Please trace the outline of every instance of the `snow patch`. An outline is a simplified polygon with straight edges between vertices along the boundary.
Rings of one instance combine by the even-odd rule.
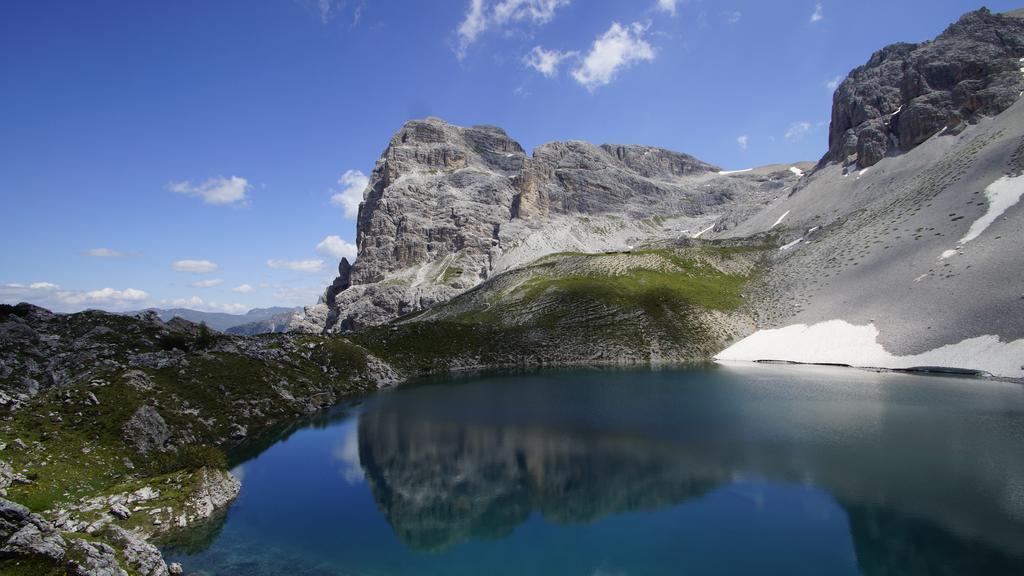
[[[858,172],[857,177],[858,179],[862,176],[866,174],[870,169],[870,167],[868,167],[863,169]]]
[[[984,192],[988,202],[986,213],[973,222],[967,233],[957,243],[957,249],[944,251],[940,258],[945,259],[957,253],[957,250],[967,243],[977,238],[994,222],[1010,208],[1017,204],[1024,195],[1024,175],[1014,177],[1004,176],[987,186]]]
[[[957,244],[961,245],[976,238],[1002,214],[1017,203],[1024,194],[1024,175],[1015,177],[1004,176],[986,187],[985,192],[989,204],[986,213],[972,224],[968,232]]]
[[[729,171],[719,171],[718,174],[721,175],[725,175],[741,173],[749,172],[753,170],[753,168],[748,168],[746,169],[735,170]]]
[[[786,212],[781,215],[778,219],[771,227],[772,228],[773,228],[779,225],[786,217],[790,212],[788,209]]]
[[[808,234],[808,235],[814,232],[820,228],[817,226],[816,226],[809,229],[806,234]]]
[[[692,235],[691,238],[698,238],[705,233],[712,230],[714,228],[714,224],[712,224],[712,225]]]
[[[1002,377],[1024,378],[1024,366],[1020,363],[1024,355],[1024,338],[1005,343],[994,335],[979,336],[914,355],[898,356],[886,351],[878,341],[879,332],[872,322],[862,327],[837,319],[810,325],[798,324],[776,329],[760,330],[729,347],[715,356],[715,360],[732,361],[778,360],[805,363],[844,364],[859,367],[902,369],[927,366],[978,370]]]
[[[923,274],[914,279],[914,282],[919,282],[925,278],[929,276],[929,273],[924,273],[926,274]]]
[[[789,167],[789,171],[796,175],[796,176],[801,177],[804,175],[804,171],[803,171],[797,167],[793,166]]]
[[[780,247],[779,250],[782,251],[788,250],[794,247],[798,244],[803,241],[803,236],[795,240]]]

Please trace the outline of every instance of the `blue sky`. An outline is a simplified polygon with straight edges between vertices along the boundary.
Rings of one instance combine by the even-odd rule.
[[[475,0],[379,2],[353,0],[35,1],[5,2],[0,23],[0,188],[5,212],[0,233],[0,302],[30,301],[62,311],[94,307],[115,310],[176,306],[237,312],[256,306],[312,304],[332,275],[340,254],[352,253],[355,234],[352,204],[388,139],[408,119],[434,115],[459,124],[494,124],[504,128],[528,150],[550,140],[582,139],[600,143],[645,143],[685,152],[727,168],[816,159],[825,151],[833,84],[887,42],[928,40],[978,3],[948,0],[775,0],[657,0],[606,2],[587,0]],[[996,12],[1018,7],[1009,1],[987,3]]]

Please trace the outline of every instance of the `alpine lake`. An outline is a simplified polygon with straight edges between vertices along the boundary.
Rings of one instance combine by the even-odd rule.
[[[966,377],[874,372],[834,367],[739,364],[664,370],[577,370],[478,375],[428,381],[384,391],[286,427],[245,454],[235,454],[235,473],[243,482],[241,496],[223,515],[164,544],[165,558],[184,564],[186,574],[246,576],[267,575],[503,575],[548,574],[593,576],[773,574],[800,575],[951,574],[1024,574],[1024,386]]]

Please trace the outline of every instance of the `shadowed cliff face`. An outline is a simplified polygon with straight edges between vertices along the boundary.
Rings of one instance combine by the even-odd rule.
[[[888,46],[875,53],[866,64],[852,71],[834,94],[828,152],[822,162],[855,162],[862,168],[872,166],[887,155],[912,149],[941,130],[955,131],[982,116],[996,116],[1015,102],[1024,86],[1019,59],[1024,56],[1024,19],[992,14],[985,8],[965,15],[933,41],[916,44],[901,43]]]
[[[852,543],[863,574],[885,574],[896,565],[915,575],[955,568],[954,573],[1012,573],[1024,565],[1020,523],[1006,517],[1001,471],[988,472],[956,456],[909,445],[916,436],[910,429],[933,430],[916,412],[903,413],[879,399],[848,397],[853,389],[839,391],[831,373],[822,370],[819,382],[788,382],[798,390],[761,389],[751,398],[736,397],[729,382],[645,384],[642,390],[622,382],[586,392],[583,384],[563,379],[537,386],[521,381],[507,387],[495,382],[468,388],[455,385],[432,386],[381,397],[369,405],[359,420],[359,458],[377,504],[399,538],[414,549],[442,552],[469,540],[507,537],[535,512],[554,523],[595,523],[628,512],[649,512],[716,499],[716,495],[785,486],[819,490],[846,513]],[[946,438],[933,438],[937,445],[970,440],[975,423],[951,426]],[[1008,447],[978,444],[973,460],[994,456]],[[814,398],[784,409],[791,397]],[[730,515],[723,510],[719,521],[728,524]]]

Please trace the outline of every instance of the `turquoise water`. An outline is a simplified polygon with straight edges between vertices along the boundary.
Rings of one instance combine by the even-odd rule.
[[[875,373],[838,368],[743,365],[668,371],[577,371],[463,378],[390,390],[297,426],[234,471],[244,480],[241,496],[223,517],[164,549],[169,561],[180,561],[188,573],[215,575],[479,575],[814,574],[1024,574],[1024,386],[961,378]]]

